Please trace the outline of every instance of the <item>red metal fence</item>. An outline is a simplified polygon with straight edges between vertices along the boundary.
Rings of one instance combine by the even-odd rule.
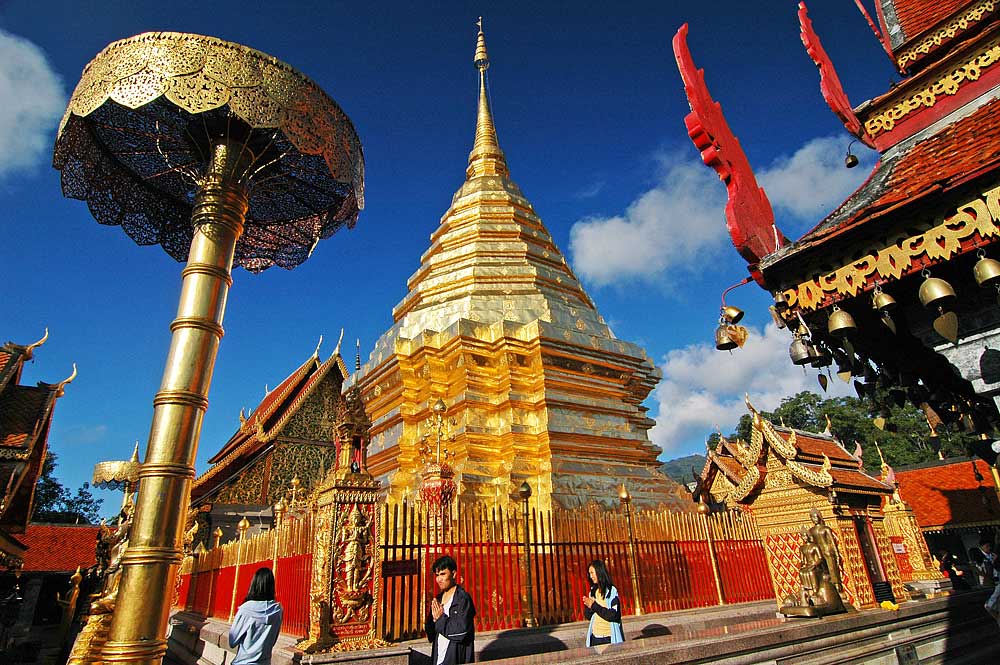
[[[761,541],[751,517],[737,512],[714,515],[644,511],[634,513],[589,511],[529,513],[527,521],[521,511],[471,506],[441,518],[407,503],[382,507],[380,534],[381,592],[376,601],[377,632],[386,640],[396,641],[421,637],[429,600],[436,591],[430,565],[445,552],[457,560],[460,580],[477,607],[476,630],[500,630],[522,627],[531,612],[537,626],[583,620],[582,596],[588,593],[587,568],[595,558],[605,561],[619,591],[624,615],[635,614],[638,600],[646,613],[773,598],[773,591]],[[310,519],[289,520],[281,529],[258,534],[205,551],[184,560],[177,605],[206,616],[228,620],[246,593],[250,578],[259,565],[270,565],[276,570],[276,594],[285,611],[283,632],[302,637],[308,632],[309,594],[314,536]],[[530,608],[528,601],[529,570],[531,583]]]

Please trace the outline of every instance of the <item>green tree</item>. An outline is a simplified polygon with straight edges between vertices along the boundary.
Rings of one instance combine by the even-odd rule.
[[[880,462],[875,443],[879,445],[887,462],[894,467],[934,460],[938,455],[931,444],[927,422],[922,412],[909,404],[899,407],[894,406],[886,412],[877,411],[869,402],[852,397],[823,398],[814,393],[804,391],[786,398],[773,412],[762,412],[763,416],[773,423],[811,432],[822,432],[827,428],[826,418],[829,417],[831,431],[849,452],[854,452],[855,442],[862,444],[864,465],[869,471],[877,472]],[[947,457],[967,455],[971,437],[961,432],[945,431],[938,429],[941,452]],[[746,440],[750,434],[752,416],[744,413],[731,437]],[[878,428],[873,420],[877,417],[885,418],[884,429]]]
[[[103,499],[96,498],[91,494],[89,483],[85,483],[73,494],[54,476],[57,456],[49,450],[43,463],[42,472],[36,485],[32,521],[56,523],[97,523],[100,518],[99,512]]]

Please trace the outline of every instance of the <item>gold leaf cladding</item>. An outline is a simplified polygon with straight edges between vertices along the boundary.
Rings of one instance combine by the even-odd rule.
[[[865,120],[865,128],[868,134],[873,137],[883,132],[891,131],[897,123],[911,113],[923,107],[933,107],[939,100],[939,96],[944,95],[950,96],[956,94],[963,84],[980,79],[983,70],[995,64],[1000,58],[1000,39],[995,38],[989,42],[984,49],[964,63],[928,86]]]
[[[111,90],[109,95],[111,99],[126,107],[134,109],[146,104],[163,95],[169,82],[161,76],[148,72],[141,72],[125,78],[118,80]]]
[[[996,0],[983,0],[967,9],[963,14],[921,39],[918,43],[904,51],[897,57],[897,63],[900,68],[905,68],[909,62],[917,60],[920,55],[926,55],[932,49],[955,37],[959,33],[964,31],[974,24],[979,22],[987,15],[996,9]]]
[[[1000,237],[1000,186],[986,191],[980,197],[959,205],[954,215],[947,217],[939,224],[922,233],[899,239],[895,243],[877,250],[816,279],[806,281],[783,293],[790,306],[806,310],[817,310],[829,293],[853,297],[875,277],[884,280],[896,280],[910,270],[915,260],[924,256],[933,260],[948,260],[960,250],[962,242],[977,234],[983,238]]]

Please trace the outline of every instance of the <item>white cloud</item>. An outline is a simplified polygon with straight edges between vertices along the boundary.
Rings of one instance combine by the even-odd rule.
[[[587,281],[598,286],[636,280],[652,280],[671,269],[690,269],[726,246],[729,241],[725,218],[726,190],[714,171],[699,161],[686,162],[672,167],[655,187],[641,194],[621,215],[588,217],[575,223],[570,232],[570,252],[574,269]],[[758,181],[764,188],[772,204],[779,229],[811,227],[851,194],[866,178],[874,160],[872,152],[860,144],[855,144],[854,151],[862,160],[858,167],[849,170],[844,167],[845,142],[842,138],[824,137],[810,140],[791,155],[779,157],[768,168],[758,172]]]
[[[752,328],[746,346],[729,353],[716,350],[712,344],[698,344],[671,351],[667,354],[661,367],[665,376],[654,394],[659,406],[655,427],[650,432],[651,438],[669,457],[703,449],[705,440],[718,426],[726,434],[734,429],[741,415],[747,412],[744,402],[744,393],[749,393],[751,402],[759,410],[774,410],[784,398],[805,390],[819,393],[826,397],[852,395],[853,388],[834,376],[829,382],[828,393],[821,393],[816,369],[793,366],[788,357],[789,334],[770,323],[763,332]]]
[[[670,168],[659,184],[632,202],[622,215],[586,218],[574,224],[570,232],[570,249],[573,267],[586,281],[599,285],[625,280],[653,278],[667,269],[691,264],[695,258],[703,260],[707,253],[722,247],[726,232],[724,215],[725,189],[713,171],[700,164],[680,164]]]
[[[48,158],[55,129],[65,107],[66,99],[60,79],[50,66],[43,52],[31,42],[0,29],[0,131],[0,178],[21,170],[35,167]]]
[[[849,170],[845,166],[846,142],[843,138],[823,137],[810,140],[790,156],[779,157],[770,166],[759,173],[758,181],[766,192],[780,221],[782,211],[796,218],[817,223],[850,195],[862,183],[869,173],[872,162],[871,152],[858,142],[851,150],[864,160],[858,167]]]

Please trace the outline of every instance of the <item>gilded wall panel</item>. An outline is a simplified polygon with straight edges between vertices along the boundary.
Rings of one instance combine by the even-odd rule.
[[[269,452],[252,463],[248,468],[238,475],[233,483],[223,487],[213,499],[213,503],[230,504],[260,505],[262,498],[262,489],[264,485],[267,458],[273,453]]]

